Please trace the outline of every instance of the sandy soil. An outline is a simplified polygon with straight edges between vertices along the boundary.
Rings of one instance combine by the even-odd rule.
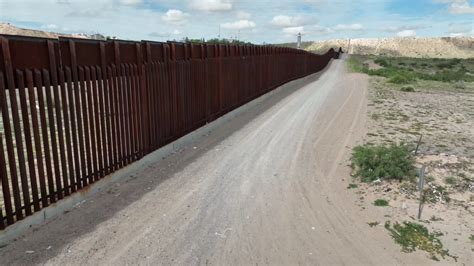
[[[326,265],[330,264],[375,265],[433,264],[424,253],[403,254],[382,226],[371,228],[366,224],[384,216],[384,211],[370,205],[362,212],[357,205],[358,195],[347,189],[350,170],[347,165],[351,149],[366,134],[367,78],[364,74],[347,74],[344,59],[332,63],[324,73],[307,77],[305,86],[295,86],[280,92],[254,108],[206,136],[195,144],[153,164],[132,176],[129,181],[115,185],[105,192],[87,200],[73,210],[39,228],[33,228],[22,237],[9,245],[0,249],[1,264],[53,264],[57,265],[104,264],[111,265],[134,264],[201,264],[232,265],[268,264],[297,264]]]
[[[364,138],[364,142],[377,144],[404,143],[415,145],[421,133],[423,137],[416,160],[418,169],[425,165],[426,185],[433,194],[428,202],[423,205],[421,220],[417,219],[419,207],[419,193],[414,182],[385,182],[377,184],[359,184],[351,190],[360,197],[357,204],[363,212],[372,206],[375,199],[384,199],[389,201],[389,206],[380,208],[385,215],[371,222],[379,222],[382,228],[385,221],[411,221],[423,224],[431,231],[438,231],[444,234],[440,238],[451,254],[458,257],[457,265],[473,265],[474,243],[470,238],[474,233],[474,117],[473,109],[474,97],[472,84],[466,84],[467,88],[459,90],[451,83],[419,81],[414,86],[416,92],[401,92],[400,86],[387,83],[384,78],[371,77],[369,83],[369,97],[367,124],[367,134]],[[441,263],[455,263],[450,257]]]

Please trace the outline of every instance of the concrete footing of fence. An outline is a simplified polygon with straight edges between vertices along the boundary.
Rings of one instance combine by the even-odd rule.
[[[187,146],[197,141],[202,138],[210,132],[276,94],[290,87],[298,87],[303,85],[323,71],[284,84],[277,88],[226,114],[198,129],[159,149],[147,155],[140,160],[129,165],[107,176],[79,192],[73,194],[61,200],[14,224],[9,226],[4,230],[0,232],[0,247],[6,245],[10,242],[26,233],[29,228],[42,225],[67,211],[71,210],[97,193],[105,190],[115,183],[125,181],[141,169],[166,157],[175,151]]]

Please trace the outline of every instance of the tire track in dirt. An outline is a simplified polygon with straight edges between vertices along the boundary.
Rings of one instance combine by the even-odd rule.
[[[403,255],[384,231],[371,229],[366,224],[368,217],[359,213],[355,204],[356,196],[347,192],[342,178],[349,178],[349,171],[345,164],[350,153],[350,147],[360,140],[365,130],[366,78],[361,75],[346,73],[344,59],[332,62],[324,72],[306,79],[312,81],[304,86],[289,87],[224,125],[189,147],[163,160],[154,163],[135,175],[129,182],[115,186],[109,191],[94,197],[70,213],[25,235],[22,239],[0,250],[0,257],[6,257],[5,263],[90,264],[186,264],[248,265],[253,264],[309,264],[313,265],[342,264],[386,265],[418,263],[428,263],[425,258],[416,254]],[[35,250],[31,256],[25,256],[25,250]],[[54,237],[53,231],[64,237]],[[49,245],[53,247],[47,251],[43,249]]]

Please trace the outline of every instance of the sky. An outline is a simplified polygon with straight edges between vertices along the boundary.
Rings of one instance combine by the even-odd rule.
[[[29,28],[62,33],[96,33],[128,40],[181,40],[185,37],[201,39],[220,38],[230,38],[257,43],[271,43],[294,42],[297,34],[301,33],[304,41],[310,41],[330,39],[400,37],[474,36],[474,0],[0,0],[0,22],[9,23],[19,27]]]

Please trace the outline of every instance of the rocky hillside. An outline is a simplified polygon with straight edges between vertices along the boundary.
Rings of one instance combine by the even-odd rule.
[[[28,36],[32,37],[53,38],[63,37],[84,38],[89,38],[89,37],[83,34],[66,34],[49,32],[37,30],[25,29],[14,26],[8,23],[0,23],[0,34],[15,35]]]
[[[410,38],[393,38],[371,39],[332,40],[314,42],[314,43],[305,49],[317,52],[326,51],[331,47],[335,48],[342,47],[345,51],[349,51],[350,54],[375,55],[382,55],[398,57],[412,57],[435,58],[474,58],[474,37],[459,37],[453,38],[449,37],[433,38]]]

